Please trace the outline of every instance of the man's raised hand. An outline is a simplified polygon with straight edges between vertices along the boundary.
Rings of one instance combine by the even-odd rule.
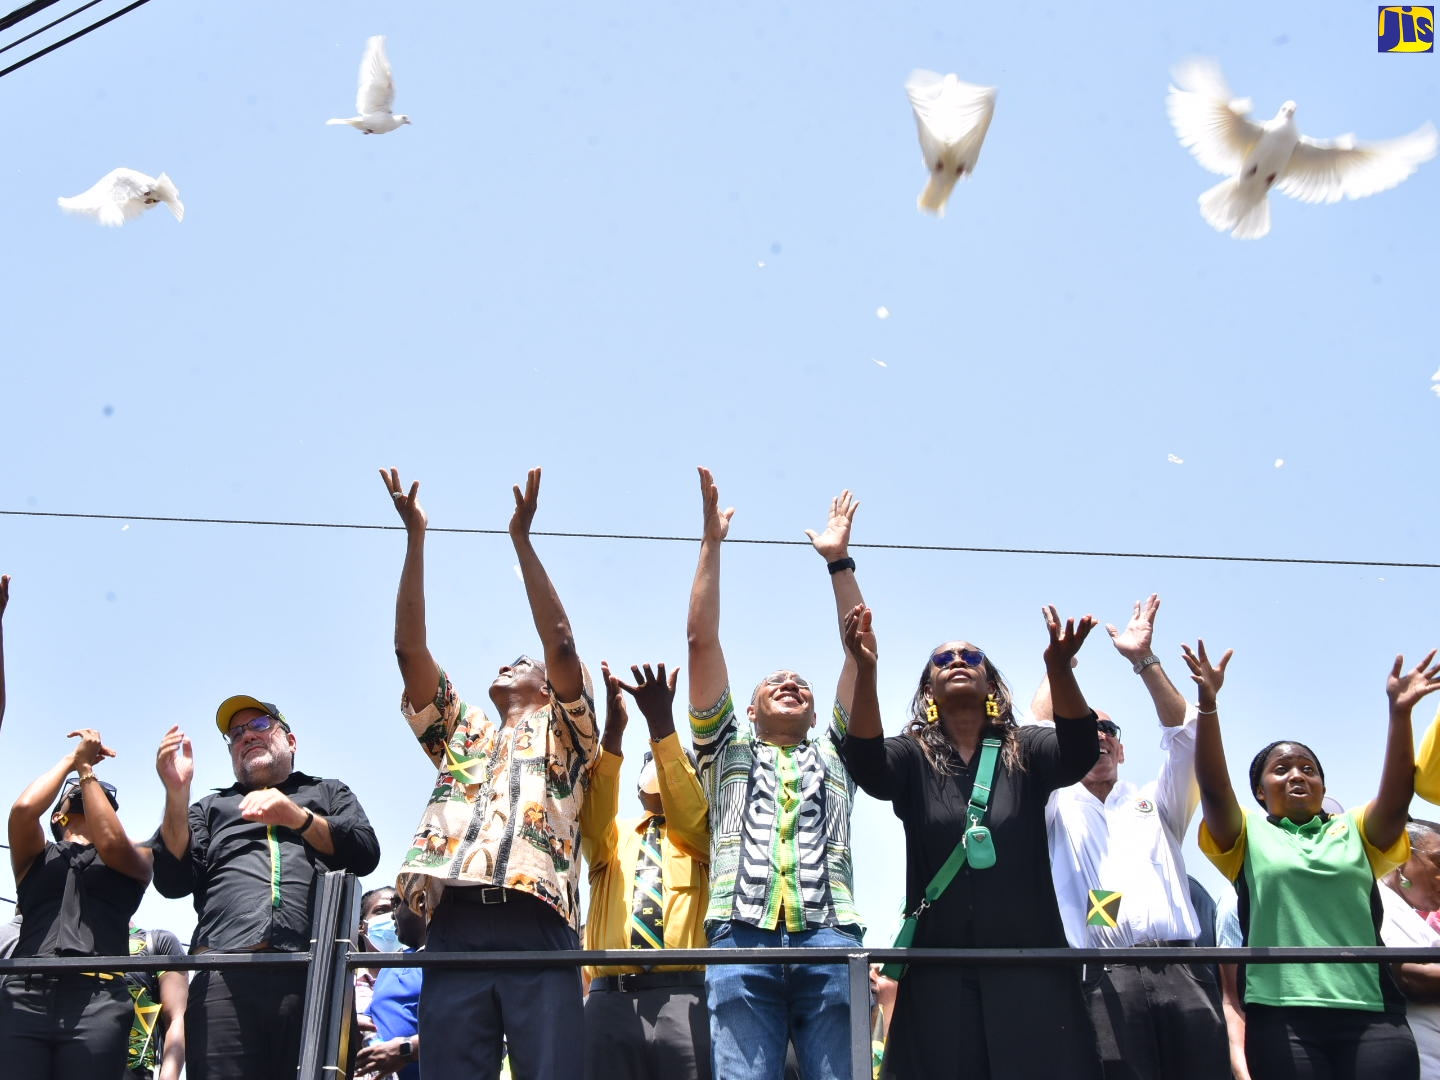
[[[847,557],[849,540],[854,516],[860,504],[848,488],[831,501],[828,521],[825,530],[820,533],[808,529],[804,531],[817,552],[829,562]]]
[[[512,488],[515,501],[515,509],[508,527],[512,539],[528,538],[533,520],[537,509],[541,477],[541,468],[537,467],[529,470],[524,491],[517,485]]]
[[[703,525],[702,542],[722,542],[728,533],[731,519],[735,512],[734,506],[720,511],[718,489],[710,470],[702,466],[698,468],[702,496],[703,514]]]
[[[382,467],[379,472],[393,501],[395,508],[408,532],[417,529],[423,531],[428,523],[428,517],[418,501],[419,481],[413,482],[407,495],[404,490],[397,469],[386,470]]]

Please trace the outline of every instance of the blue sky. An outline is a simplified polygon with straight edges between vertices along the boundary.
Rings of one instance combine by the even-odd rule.
[[[1176,142],[1163,110],[1169,67],[1187,55],[1213,55],[1262,119],[1293,97],[1302,132],[1387,139],[1437,116],[1437,57],[1376,53],[1373,5],[819,5],[652,6],[642,14],[581,6],[404,5],[319,1],[240,8],[153,3],[5,79],[5,475],[0,510],[394,525],[376,466],[419,479],[433,526],[502,530],[526,467],[546,467],[537,530],[698,536],[697,463],[713,467],[738,538],[801,540],[845,486],[861,496],[855,543],[1434,562],[1434,300],[1437,164],[1377,198],[1324,208],[1273,198],[1273,235],[1248,245],[1209,230],[1194,201],[1213,181]],[[14,575],[6,638],[9,690],[0,790],[15,793],[66,750],[65,731],[93,724],[121,754],[102,773],[121,786],[122,817],[137,838],[159,822],[154,746],[172,722],[198,737],[196,792],[231,781],[213,707],[236,691],[276,701],[295,724],[301,768],[351,783],[381,833],[383,880],[397,867],[434,775],[400,717],[390,630],[404,538],[395,532],[1,517],[0,568]],[[1433,569],[855,549],[861,583],[876,612],[886,728],[894,732],[930,646],[960,636],[986,647],[1026,701],[1041,673],[1042,603],[1122,623],[1138,596],[1162,593],[1157,647],[1178,683],[1180,640],[1237,649],[1221,706],[1234,774],[1272,737],[1305,738],[1325,761],[1331,792],[1347,804],[1370,798],[1378,777],[1389,663],[1439,645]],[[538,541],[589,663],[680,662],[695,543],[544,538]],[[828,686],[841,666],[828,577],[809,547],[732,545],[725,550],[723,639],[738,685],[787,665]],[[495,667],[537,643],[505,536],[435,534],[429,554],[430,643],[465,695],[480,702]],[[902,83],[919,66],[1000,88],[981,163],[938,222],[914,209],[925,176]],[[174,178],[188,209],[182,225],[161,211],[113,231],[63,216],[54,205],[120,165]],[[1140,683],[1101,635],[1082,652],[1081,687],[1125,727],[1129,777],[1154,775],[1159,733]],[[898,822],[863,795],[855,812],[858,898],[876,944],[888,943],[902,886]],[[384,32],[409,128],[376,138],[322,123],[350,113],[365,38]],[[151,892],[138,918],[188,933],[192,911]],[[626,775],[638,771],[643,723],[635,718]],[[1192,872],[1217,881],[1190,844]]]

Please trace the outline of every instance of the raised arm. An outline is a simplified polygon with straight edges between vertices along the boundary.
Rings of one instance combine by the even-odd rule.
[[[76,767],[78,747],[69,751],[54,765],[29,784],[12,806],[8,822],[10,853],[14,880],[18,884],[28,871],[35,859],[44,849],[46,841],[45,818],[47,812],[54,803],[67,777]]]
[[[1227,650],[1217,666],[1211,663],[1202,639],[1193,652],[1188,645],[1182,645],[1183,656],[1199,689],[1196,729],[1195,774],[1200,791],[1202,815],[1206,826],[1220,851],[1230,851],[1238,840],[1243,824],[1243,814],[1231,784],[1218,718],[1218,697],[1233,650]]]
[[[720,550],[734,513],[734,507],[720,511],[718,491],[710,471],[701,466],[698,470],[703,504],[703,526],[700,555],[691,594],[687,618],[690,709],[694,711],[712,708],[729,685],[728,674],[719,636],[720,610]]]
[[[673,704],[678,678],[678,668],[667,673],[666,665],[661,663],[652,668],[651,664],[630,667],[635,684],[619,683],[621,687],[634,698],[647,722],[660,792],[660,799],[669,839],[693,859],[708,863],[710,856],[710,837],[707,799],[697,775],[675,736]]]
[[[859,739],[875,738],[883,734],[877,686],[878,649],[872,626],[872,611],[861,602],[844,613],[842,620],[842,639],[847,655],[846,667],[852,669],[852,699],[847,735]]]
[[[1180,727],[1185,721],[1186,701],[1169,679],[1152,649],[1154,622],[1160,606],[1158,594],[1151,594],[1146,600],[1136,602],[1131,620],[1122,632],[1110,623],[1106,628],[1117,651],[1137,670],[1151,697],[1161,724],[1166,727]]]
[[[67,737],[81,739],[75,750],[75,771],[80,782],[86,822],[86,832],[102,862],[109,868],[146,884],[150,881],[153,855],[148,849],[134,844],[129,838],[108,798],[103,797],[92,768],[105,758],[114,756],[114,752],[105,746],[98,731],[86,728],[70,732]]]
[[[549,681],[558,701],[571,702],[581,698],[584,689],[583,672],[568,618],[552,583],[531,542],[530,530],[537,507],[541,478],[541,468],[528,470],[525,491],[514,486],[515,509],[508,529],[514,545],[534,622],[542,643]]]
[[[165,733],[157,753],[156,768],[166,792],[160,834],[166,850],[177,860],[188,862],[191,839],[189,819],[190,790],[194,772],[193,748],[190,740],[178,726],[173,726]]]
[[[1411,716],[1414,705],[1424,697],[1440,688],[1440,664],[1435,664],[1436,650],[1432,651],[1409,672],[1403,671],[1403,656],[1396,657],[1387,681],[1387,695],[1389,702],[1389,722],[1386,749],[1378,793],[1365,812],[1365,830],[1368,841],[1382,852],[1394,845],[1404,831],[1414,787],[1415,760]]]
[[[1096,624],[1094,617],[1088,614],[1077,620],[1067,619],[1062,623],[1054,606],[1050,605],[1041,609],[1050,637],[1044,653],[1046,676],[1050,691],[1054,716],[1070,719],[1088,718],[1090,710],[1074,674],[1074,662],[1078,651]]]
[[[379,471],[406,531],[407,545],[397,597],[394,645],[408,703],[417,712],[424,709],[435,697],[439,687],[440,670],[428,648],[426,632],[424,570],[424,547],[428,518],[418,500],[419,481],[413,482],[407,495],[402,486],[397,469]]]
[[[619,775],[623,753],[623,737],[628,721],[628,712],[617,680],[606,661],[602,661],[601,668],[605,699],[604,722],[600,754],[591,773],[589,791],[580,808],[579,821],[583,856],[592,873],[598,868],[609,864],[615,857],[618,846]]]
[[[847,489],[831,501],[827,527],[820,533],[806,529],[806,534],[815,549],[827,562],[836,605],[837,624],[840,628],[843,646],[845,621],[849,613],[858,605],[863,606],[863,597],[856,577],[854,560],[848,554],[848,544],[855,513],[860,504]],[[857,669],[855,659],[847,645],[844,649],[844,660],[836,691],[836,699],[847,713],[852,712]]]

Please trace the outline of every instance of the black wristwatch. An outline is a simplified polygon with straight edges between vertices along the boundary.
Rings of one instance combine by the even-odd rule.
[[[414,1045],[411,1039],[407,1038],[400,1041],[398,1048],[398,1052],[402,1057],[409,1058],[414,1055]]]

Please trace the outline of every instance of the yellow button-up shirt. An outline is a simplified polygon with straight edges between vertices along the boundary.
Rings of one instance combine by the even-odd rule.
[[[708,808],[702,786],[674,733],[651,745],[658,776],[664,817],[661,841],[664,945],[668,948],[706,948],[704,925],[709,889],[708,865],[709,839]],[[630,947],[630,920],[638,852],[650,814],[638,819],[618,821],[621,757],[602,750],[591,774],[590,789],[580,811],[582,851],[589,868],[590,904],[585,929],[586,949],[626,949]],[[635,973],[646,969],[637,965],[586,968],[589,977]],[[686,970],[690,967],[669,965],[654,970]]]
[[[1424,734],[1420,747],[1416,754],[1415,794],[1433,804],[1440,804],[1440,711]]]

